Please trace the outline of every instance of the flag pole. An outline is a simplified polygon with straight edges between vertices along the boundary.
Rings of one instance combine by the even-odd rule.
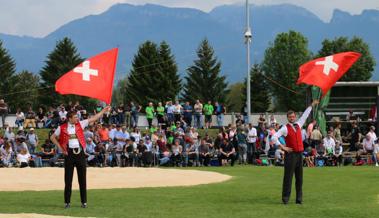
[[[247,48],[247,86],[246,84],[247,90],[247,99],[246,103],[247,113],[247,123],[250,123],[251,121],[251,85],[250,83],[251,79],[250,70],[251,72],[250,53],[250,47],[252,40],[252,33],[250,27],[250,13],[249,0],[246,0],[246,26],[245,37],[245,41]]]

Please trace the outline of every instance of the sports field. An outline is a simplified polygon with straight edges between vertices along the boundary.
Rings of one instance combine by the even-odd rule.
[[[295,205],[293,197],[289,205],[281,205],[281,184],[283,168],[277,167],[268,167],[236,166],[238,167],[208,168],[197,168],[201,170],[212,171],[233,176],[231,180],[220,183],[187,187],[173,187],[97,190],[88,190],[88,201],[89,207],[85,209],[80,208],[79,191],[73,191],[72,207],[68,210],[63,209],[63,191],[56,191],[0,192],[0,213],[32,213],[84,217],[178,217],[182,218],[189,217],[226,217],[242,218],[249,217],[269,218],[290,217],[329,217],[338,218],[379,217],[379,168],[368,166],[361,167],[305,168],[304,177],[304,205]],[[23,175],[19,175],[22,181]]]

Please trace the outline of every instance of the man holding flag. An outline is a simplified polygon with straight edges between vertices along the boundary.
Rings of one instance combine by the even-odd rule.
[[[108,106],[90,118],[79,122],[76,111],[71,111],[67,113],[67,122],[58,127],[54,133],[50,138],[53,143],[62,150],[65,157],[64,166],[65,170],[65,174],[64,178],[65,182],[64,200],[66,209],[70,208],[70,204],[72,188],[72,183],[74,167],[76,167],[78,176],[78,180],[80,188],[81,205],[82,209],[87,207],[86,166],[86,158],[85,154],[86,146],[86,138],[85,140],[83,129],[100,119],[104,113],[109,112],[112,107]],[[58,79],[56,83],[56,91],[62,94],[73,94],[96,98],[110,104],[112,96],[112,89],[118,50],[119,49],[115,48],[90,58],[86,60],[78,66]]]
[[[290,110],[287,114],[288,124],[285,125],[274,134],[272,141],[281,147],[281,148],[285,153],[284,174],[282,190],[282,200],[283,204],[288,204],[291,192],[293,174],[295,174],[296,184],[296,204],[302,204],[303,200],[302,183],[303,185],[303,159],[302,154],[304,150],[302,139],[301,129],[311,112],[313,107],[319,104],[319,99],[315,99],[309,107],[305,111],[299,120],[297,122],[295,112]],[[297,84],[306,83],[306,84],[318,86],[322,92],[324,97],[331,88],[348,70],[359,58],[361,56],[359,53],[351,52],[344,52],[311,61],[301,66],[299,70],[300,74]],[[286,145],[281,144],[278,139],[284,135],[285,139]]]

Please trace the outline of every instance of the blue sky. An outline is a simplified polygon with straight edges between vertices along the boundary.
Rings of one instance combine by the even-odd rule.
[[[209,11],[217,6],[227,4],[244,4],[245,0],[0,0],[0,33],[19,35],[25,35],[38,37],[42,37],[46,35],[68,22],[81,17],[92,14],[98,14],[103,12],[114,4],[119,3],[143,4],[150,3],[163,5],[171,7],[187,7],[196,8],[205,11]],[[258,5],[264,5],[288,3],[304,7],[314,13],[326,22],[330,20],[333,10],[337,8],[348,12],[352,14],[359,14],[365,9],[375,9],[379,10],[379,0],[250,0],[251,3]]]

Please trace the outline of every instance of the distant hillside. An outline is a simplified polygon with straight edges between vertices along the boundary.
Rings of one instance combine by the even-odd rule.
[[[119,47],[120,51],[117,74],[118,78],[124,77],[129,70],[132,59],[139,45],[146,40],[151,40],[158,42],[165,40],[170,44],[178,62],[181,74],[184,74],[186,69],[196,56],[195,52],[200,41],[207,37],[214,47],[223,65],[223,74],[227,75],[229,82],[242,81],[245,75],[245,49],[243,35],[245,23],[245,12],[243,6],[230,5],[218,7],[208,13],[196,9],[180,8],[171,8],[149,4],[142,6],[136,6],[128,4],[116,4],[104,13],[90,16],[75,20],[64,25],[44,38],[23,37],[0,34],[0,38],[16,60],[18,70],[27,69],[38,73],[42,66],[47,54],[54,48],[56,41],[66,36],[72,39],[84,58],[113,47]],[[330,23],[325,23],[312,13],[303,8],[287,4],[270,6],[252,6],[252,26],[254,34],[253,43],[253,63],[262,61],[265,49],[278,33],[287,31],[291,29],[302,32],[309,39],[311,51],[315,52],[319,49],[324,38],[333,38],[339,36],[357,36],[361,37],[370,44],[372,53],[379,61],[379,43],[376,37],[379,35],[379,10],[366,10],[360,15],[351,15],[340,10],[336,10]],[[377,72],[372,79],[379,79]]]

